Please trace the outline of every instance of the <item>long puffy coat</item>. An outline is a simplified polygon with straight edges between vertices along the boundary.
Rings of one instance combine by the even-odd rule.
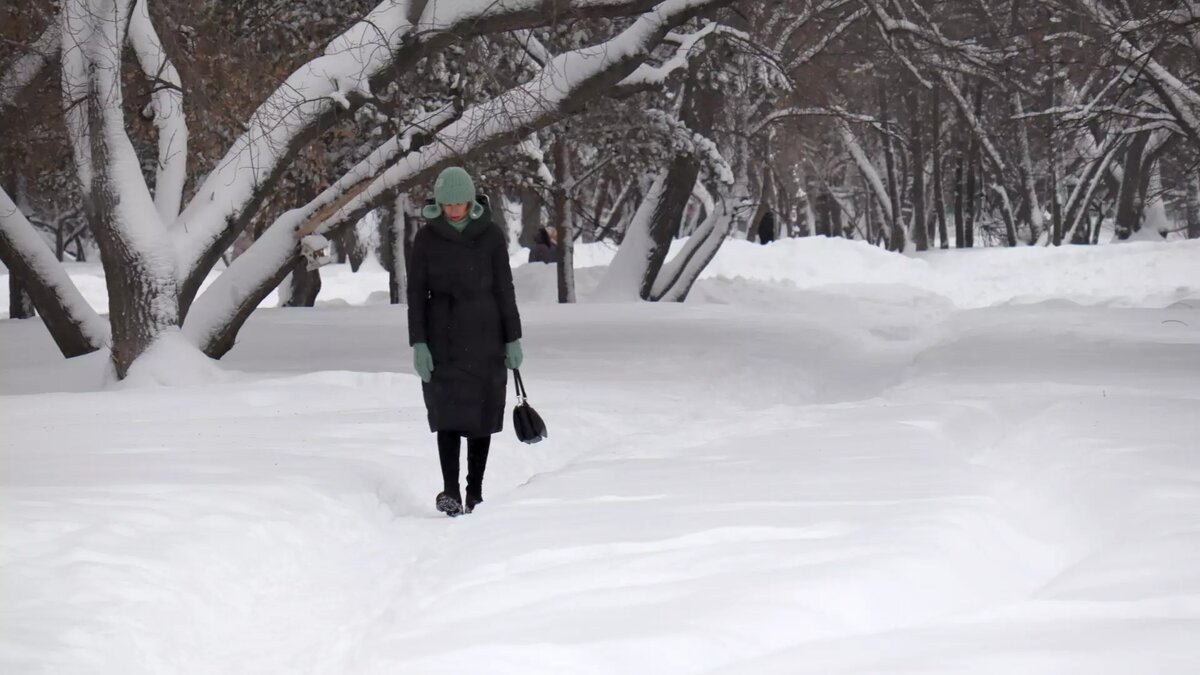
[[[522,332],[505,238],[501,230],[492,222],[490,209],[480,216],[469,223],[461,234],[441,216],[432,219],[415,235],[408,270],[408,308],[410,345],[425,341],[431,350],[434,366],[431,381],[422,385],[431,431],[457,432],[469,438],[481,437],[502,431],[507,383],[505,344],[520,339]]]

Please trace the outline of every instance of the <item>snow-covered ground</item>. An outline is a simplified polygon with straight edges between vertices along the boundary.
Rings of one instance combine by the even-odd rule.
[[[549,442],[523,447],[507,431],[496,438],[483,503],[475,514],[451,521],[432,509],[440,478],[405,340],[404,309],[379,303],[380,274],[327,269],[319,309],[264,309],[253,317],[216,377],[181,374],[184,386],[104,386],[102,355],[63,361],[38,322],[0,321],[0,672],[9,673],[994,673],[1195,673],[1200,653],[1200,243],[951,252],[900,258],[852,242],[816,240],[769,245],[728,244],[686,305],[554,304],[550,266],[518,269],[530,395],[552,428]],[[83,265],[72,272],[90,303],[102,305],[103,280]],[[593,246],[579,280],[583,294],[600,279],[606,252]]]

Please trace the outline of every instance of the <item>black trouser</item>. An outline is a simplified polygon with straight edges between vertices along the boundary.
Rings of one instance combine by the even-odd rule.
[[[447,494],[459,495],[460,452],[462,435],[455,432],[440,431],[437,435],[440,461],[444,484],[444,490]],[[467,439],[468,456],[467,493],[482,498],[482,483],[490,447],[491,435],[483,437]]]

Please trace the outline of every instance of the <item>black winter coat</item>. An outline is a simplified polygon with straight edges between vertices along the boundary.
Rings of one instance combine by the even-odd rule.
[[[422,384],[431,432],[452,431],[473,439],[502,431],[507,387],[505,344],[520,339],[522,334],[505,237],[486,209],[482,216],[470,222],[461,234],[441,216],[433,219],[415,235],[408,270],[409,344],[428,343],[435,365],[431,382]]]

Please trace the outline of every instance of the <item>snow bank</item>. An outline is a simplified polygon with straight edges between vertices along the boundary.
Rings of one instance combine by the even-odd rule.
[[[967,673],[1192,675],[1200,658],[1199,428],[1194,415],[1200,391],[1200,308],[1136,309],[1048,303],[957,311],[946,298],[907,287],[857,284],[799,291],[794,285],[714,278],[704,282],[710,303],[527,305],[524,309],[529,394],[553,430],[550,442],[524,447],[508,431],[495,437],[482,504],[472,516],[449,520],[432,509],[441,474],[405,338],[403,308],[385,305],[256,312],[222,365],[240,374],[201,386],[42,394],[64,370],[99,362],[61,359],[35,322],[0,321],[0,406],[5,422],[0,455],[0,672],[378,674],[447,672],[705,675]],[[183,359],[165,342],[149,370]],[[548,289],[552,266],[518,271]]]
[[[938,295],[961,309],[1064,300],[1079,304],[1130,307],[1164,307],[1181,300],[1200,299],[1200,240],[1175,242],[1127,242],[1119,245],[966,249],[898,255],[862,242],[836,238],[812,237],[780,240],[765,247],[740,240],[727,241],[705,271],[690,302],[737,302],[739,294],[749,298],[774,295],[760,286],[836,291],[840,286],[862,286],[858,294],[874,291],[891,297],[901,288],[914,295]],[[355,275],[346,264],[322,267],[322,289],[317,305],[387,304],[387,275],[372,256]],[[511,257],[520,300],[529,303],[557,303],[555,266],[528,263],[528,250],[521,250]],[[610,243],[578,244],[575,255],[578,296],[587,301],[616,252]],[[66,269],[84,297],[100,314],[108,311],[103,272],[97,263],[66,263]],[[0,316],[7,313],[7,294],[0,294]],[[260,307],[276,307],[278,298],[271,295]],[[672,248],[671,258],[685,243],[678,240]],[[0,273],[0,284],[7,284],[7,273]],[[215,273],[206,280],[204,289],[217,277]],[[729,294],[730,282],[740,289]]]
[[[209,384],[227,380],[229,376],[218,364],[203,353],[178,330],[172,330],[163,333],[131,366],[125,379],[114,383],[123,388]]]

